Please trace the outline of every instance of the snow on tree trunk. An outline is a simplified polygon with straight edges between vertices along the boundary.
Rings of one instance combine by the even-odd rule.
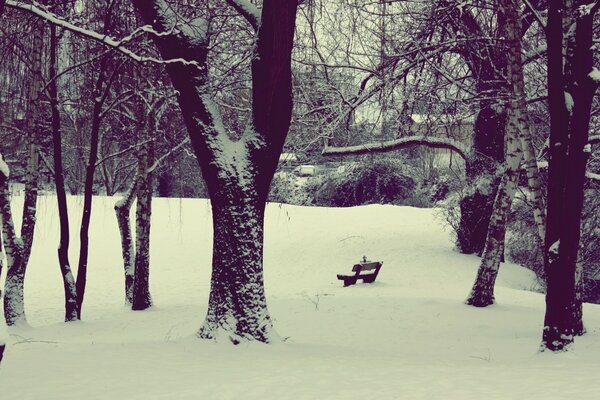
[[[230,182],[211,202],[214,222],[213,231],[213,265],[209,306],[206,318],[198,333],[199,337],[207,339],[217,338],[222,330],[234,344],[246,339],[270,342],[273,338],[273,324],[268,312],[263,283],[263,223],[264,205],[255,199],[241,203],[234,200],[241,196],[248,198],[248,188]]]
[[[149,115],[148,122],[146,128],[142,129],[141,141],[145,142],[141,147],[138,154],[137,192],[136,215],[136,242],[134,263],[135,267],[132,300],[132,310],[144,310],[152,306],[152,302],[149,287],[150,241],[151,213],[153,189],[153,173],[148,171],[153,162],[153,144],[150,140],[150,130],[154,125],[152,115]]]
[[[133,301],[133,292],[135,257],[131,226],[130,221],[130,213],[136,191],[137,183],[137,178],[136,176],[127,191],[121,199],[114,206],[121,239],[122,254],[124,266],[125,292],[125,300],[127,304],[131,305]]]
[[[546,309],[541,350],[567,351],[576,334],[584,332],[580,304],[577,292],[578,280],[578,258],[581,216],[583,205],[585,174],[589,153],[585,148],[588,142],[591,107],[598,84],[591,76],[594,67],[593,26],[594,16],[599,4],[591,5],[583,1],[574,1],[573,18],[574,30],[569,32],[575,36],[568,38],[571,43],[566,52],[565,74],[563,70],[563,32],[561,28],[565,15],[569,15],[560,4],[550,3],[548,22],[548,92],[551,120],[548,201],[545,249],[545,266],[547,278]],[[565,89],[569,90],[572,101],[568,106],[565,102]]]
[[[70,237],[68,213],[64,179],[62,155],[62,140],[58,99],[56,76],[57,48],[58,47],[56,29],[55,25],[50,25],[51,34],[50,53],[49,76],[53,77],[48,84],[51,111],[53,144],[54,172],[54,176],[59,216],[60,232],[59,246],[57,251],[60,270],[63,280],[63,284],[65,299],[65,321],[73,321],[78,319],[77,306],[77,296],[74,277],[71,270],[68,254]]]
[[[499,25],[504,27],[507,46],[507,67],[510,91],[507,101],[507,117],[506,132],[507,136],[506,165],[506,170],[495,198],[493,212],[489,225],[484,252],[475,283],[466,304],[480,307],[484,307],[494,303],[494,285],[504,250],[504,241],[506,226],[506,221],[517,186],[520,163],[523,157],[521,137],[527,134],[527,124],[525,112],[525,87],[522,67],[519,17],[517,5],[511,0],[500,0],[499,5]]]
[[[26,321],[24,309],[23,287],[25,271],[24,267],[23,246],[22,240],[16,235],[12,215],[8,179],[8,168],[0,168],[0,214],[2,226],[2,237],[5,251],[7,271],[4,290],[4,315],[7,325],[12,326]],[[2,159],[2,166],[6,165]]]

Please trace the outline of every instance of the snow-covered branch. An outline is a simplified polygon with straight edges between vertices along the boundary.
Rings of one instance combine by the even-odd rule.
[[[535,19],[544,30],[546,29],[546,22],[543,18],[539,11],[533,6],[529,0],[524,0],[526,6],[530,11]]]
[[[260,11],[255,5],[251,3],[247,0],[226,0],[228,4],[229,4],[241,15],[248,21],[255,31],[257,31],[260,25],[260,18],[261,20]]]
[[[340,147],[328,147],[323,150],[321,154],[326,156],[341,155],[357,155],[378,152],[385,152],[397,150],[403,148],[414,146],[424,146],[432,148],[440,148],[449,149],[455,152],[464,159],[470,150],[460,142],[449,138],[442,138],[419,135],[416,136],[410,136],[392,140],[368,143],[354,146]]]
[[[200,67],[197,62],[187,60],[182,58],[164,59],[159,59],[154,57],[142,56],[123,46],[144,33],[149,33],[160,36],[166,33],[156,32],[151,26],[146,25],[136,29],[132,33],[121,39],[116,39],[111,37],[76,25],[63,19],[48,11],[40,8],[35,5],[12,0],[6,0],[7,7],[27,12],[42,18],[47,21],[55,25],[87,38],[94,40],[116,50],[137,62],[143,63],[148,62],[159,64],[167,64],[178,63]]]
[[[593,144],[595,144],[600,143],[600,135],[593,135],[588,138],[588,143]]]
[[[598,174],[591,172],[587,171],[585,175],[586,177],[587,178],[592,180],[599,181],[600,183],[600,174]]]
[[[10,168],[9,168],[7,163],[4,160],[2,154],[0,154],[0,178],[7,179],[9,178],[10,174]]]

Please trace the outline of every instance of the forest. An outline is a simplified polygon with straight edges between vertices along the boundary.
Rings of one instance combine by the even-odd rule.
[[[0,399],[185,399],[274,398],[481,399],[593,397],[600,387],[593,371],[600,367],[600,75],[600,2],[585,0],[0,0],[0,302]]]

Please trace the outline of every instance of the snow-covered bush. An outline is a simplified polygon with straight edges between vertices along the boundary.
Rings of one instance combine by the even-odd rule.
[[[314,205],[344,207],[375,203],[382,204],[405,204],[415,193],[416,183],[405,171],[404,163],[394,159],[381,159],[358,163],[348,165],[344,170],[335,172],[313,181],[306,187]]]

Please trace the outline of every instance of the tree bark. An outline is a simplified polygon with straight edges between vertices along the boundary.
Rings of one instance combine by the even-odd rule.
[[[262,269],[263,255],[263,224],[264,206],[256,199],[241,205],[236,199],[239,195],[248,198],[247,188],[230,183],[226,185],[221,193],[215,195],[211,200],[214,223],[213,228],[213,267],[208,311],[204,322],[198,333],[199,338],[210,339],[217,338],[221,330],[234,344],[249,338],[264,342],[272,341],[272,321],[268,312],[264,290]]]
[[[48,87],[51,110],[53,146],[54,170],[54,176],[58,207],[60,230],[59,246],[57,251],[60,270],[62,275],[65,299],[65,321],[73,321],[78,319],[77,304],[77,296],[74,277],[71,270],[68,254],[70,237],[68,213],[64,179],[62,156],[62,146],[60,114],[58,104],[58,98],[56,76],[57,49],[58,45],[56,31],[56,27],[50,24],[50,55],[49,74],[50,80]]]

